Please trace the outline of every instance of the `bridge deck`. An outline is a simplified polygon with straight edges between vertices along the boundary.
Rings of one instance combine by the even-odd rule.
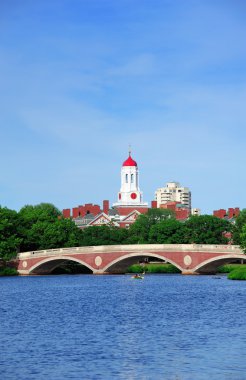
[[[24,252],[19,253],[17,256],[19,260],[23,259],[27,259],[33,257],[42,257],[69,254],[107,253],[119,252],[123,252],[128,253],[133,252],[146,254],[151,251],[160,252],[185,252],[209,252],[213,253],[234,254],[243,254],[243,252],[238,245],[216,245],[194,244],[135,244],[133,245],[115,245],[93,246],[74,247],[66,248],[61,248],[44,250]]]

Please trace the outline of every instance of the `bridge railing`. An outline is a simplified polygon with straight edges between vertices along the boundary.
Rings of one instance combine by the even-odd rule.
[[[194,244],[135,244],[133,245],[120,245],[88,246],[78,247],[60,248],[43,250],[23,252],[19,253],[17,257],[20,259],[25,259],[34,257],[53,256],[59,255],[78,254],[117,252],[138,252],[142,254],[147,254],[149,252],[202,252],[208,252],[228,254],[243,254],[243,252],[238,245],[216,245]]]

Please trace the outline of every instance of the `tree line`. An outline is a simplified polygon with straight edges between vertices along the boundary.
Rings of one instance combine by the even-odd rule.
[[[246,251],[246,209],[242,210],[234,225],[227,221],[210,215],[192,216],[184,222],[176,220],[172,210],[150,209],[147,214],[139,216],[134,224],[127,229],[119,228],[110,225],[94,226],[83,229],[79,229],[72,220],[63,218],[62,214],[54,205],[46,203],[42,203],[35,206],[28,205],[23,207],[19,212],[5,208],[0,207],[0,259],[7,261],[16,257],[18,252],[31,251],[56,248],[61,247],[69,247],[99,245],[130,244],[192,244],[227,244],[228,240],[227,233],[232,233],[233,237],[233,244],[239,244]]]

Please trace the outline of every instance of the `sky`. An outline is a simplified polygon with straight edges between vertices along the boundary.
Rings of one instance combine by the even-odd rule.
[[[88,203],[100,204],[107,198],[111,204],[117,201],[117,194],[120,189],[120,172],[122,163],[128,156],[129,143],[132,148],[132,157],[137,161],[140,173],[140,188],[144,195],[144,201],[151,201],[157,188],[162,187],[169,181],[177,181],[182,185],[190,188],[192,195],[192,207],[199,207],[203,213],[212,213],[214,209],[233,207],[246,208],[245,196],[246,182],[245,166],[246,124],[246,2],[241,0],[7,0],[0,0],[0,206],[18,210],[26,204],[52,203],[61,210]]]

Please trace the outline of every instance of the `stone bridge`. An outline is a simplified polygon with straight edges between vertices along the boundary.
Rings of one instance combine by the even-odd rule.
[[[138,245],[121,245],[99,246],[63,248],[18,253],[18,270],[20,275],[50,274],[55,269],[68,261],[76,262],[86,267],[94,274],[124,273],[127,267],[135,263],[149,259],[154,262],[156,259],[171,263],[180,270],[182,274],[203,274],[216,273],[217,267],[224,264],[241,260],[242,262],[246,260],[246,256],[239,246],[231,245],[209,245],[187,244],[148,244]]]

